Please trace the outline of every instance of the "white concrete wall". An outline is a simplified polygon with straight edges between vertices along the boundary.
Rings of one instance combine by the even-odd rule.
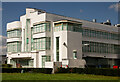
[[[57,32],[54,32],[54,60],[56,63],[56,37],[59,37],[59,61],[62,61],[62,59],[67,59],[68,56],[67,55],[68,53],[67,48],[63,45],[64,41],[67,45],[67,31],[61,31]]]
[[[35,9],[30,8],[26,8],[26,18],[29,19],[31,18],[31,13],[35,12]]]
[[[46,19],[46,13],[42,13],[38,15],[33,15],[32,13],[31,20],[31,27],[33,27],[33,24],[39,22],[45,21]]]
[[[68,57],[69,59],[73,59],[73,51],[77,51],[77,59],[82,59],[82,33],[78,32],[71,32],[69,31],[67,35],[68,51]]]
[[[33,37],[34,38],[38,38],[47,37],[51,37],[51,33],[49,32],[40,32],[42,33],[37,33],[33,34],[32,38]]]
[[[10,38],[6,40],[8,41],[6,42],[13,42],[18,41],[22,41],[21,38]]]
[[[54,62],[45,62],[45,68],[53,68],[54,64]]]
[[[54,32],[54,61],[56,61],[56,37],[59,37],[59,60],[62,61],[62,59],[73,59],[73,51],[76,50],[77,52],[77,57],[78,59],[82,59],[82,34],[79,32],[70,32],[64,31],[60,31],[58,32]],[[63,44],[64,43],[68,46],[64,46]]]
[[[22,15],[24,16],[20,16],[20,18],[22,29],[22,34],[21,32],[22,36],[22,45],[21,43],[22,47],[21,45],[21,50],[23,53],[25,49],[24,44],[25,46],[24,41],[25,37],[24,36],[26,24],[26,15]]]
[[[37,33],[32,36],[33,38],[37,38],[46,37],[46,33]]]
[[[62,67],[65,68],[66,68],[66,65],[69,65],[69,60],[68,59],[66,60],[62,60]]]
[[[7,30],[20,29],[21,27],[21,22],[19,21],[13,21],[15,22],[7,23]]]
[[[74,67],[81,68],[85,68],[86,62],[85,60],[81,59],[70,59],[69,62],[69,67],[72,68],[76,68]]]

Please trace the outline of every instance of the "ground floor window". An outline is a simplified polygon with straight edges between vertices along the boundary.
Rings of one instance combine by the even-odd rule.
[[[103,58],[95,57],[85,57],[82,59],[85,59],[86,63],[86,67],[90,67],[101,68],[113,68],[113,65],[120,65],[119,61],[120,63],[120,60],[116,59]]]
[[[45,66],[45,62],[50,62],[51,60],[51,56],[42,56],[42,65],[43,69]]]
[[[11,59],[10,62],[13,66],[14,68],[18,67],[16,68],[24,67],[22,68],[27,67],[33,67],[33,59]]]
[[[77,59],[77,51],[73,51],[73,58],[76,59]]]

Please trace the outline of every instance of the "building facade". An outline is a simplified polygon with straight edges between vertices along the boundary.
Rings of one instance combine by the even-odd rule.
[[[26,8],[26,14],[22,16],[20,16],[20,21],[15,21],[7,24],[7,58],[8,56],[7,62],[8,64],[12,64],[14,68],[19,67],[23,67],[32,68],[30,67],[39,68],[54,68],[55,66],[60,67],[71,67],[84,68],[85,66],[92,67],[111,67],[114,65],[120,65],[119,61],[120,57],[120,49],[119,38],[118,34],[119,34],[117,26],[113,26],[104,24],[96,23],[95,20],[92,22],[78,19],[49,13],[42,10],[30,8]]]

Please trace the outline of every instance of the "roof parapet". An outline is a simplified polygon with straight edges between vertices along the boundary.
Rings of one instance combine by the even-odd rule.
[[[59,21],[55,21],[54,23],[58,23],[65,22],[73,23],[82,24],[82,22],[75,21],[69,20],[57,20]]]

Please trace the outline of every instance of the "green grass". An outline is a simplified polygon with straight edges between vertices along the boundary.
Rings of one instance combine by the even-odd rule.
[[[67,74],[69,73],[63,74],[49,74],[35,73],[21,73],[23,74],[19,73],[2,73],[2,80],[117,80],[120,78],[118,77],[107,76],[97,75],[83,74]]]

